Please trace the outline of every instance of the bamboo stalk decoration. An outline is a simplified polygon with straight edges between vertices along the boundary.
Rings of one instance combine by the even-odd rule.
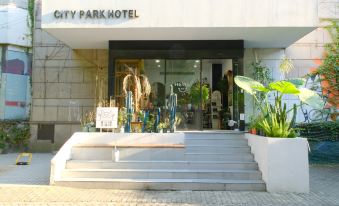
[[[176,124],[175,126],[176,112],[177,100],[177,96],[173,91],[173,85],[171,85],[170,88],[169,106],[170,118],[170,131],[173,132],[175,131],[175,128]]]
[[[131,131],[131,120],[133,112],[132,101],[132,92],[130,91],[128,91],[127,94],[125,101],[125,103],[127,110],[127,119],[125,127],[125,132],[128,133]]]
[[[149,111],[145,111],[147,112],[144,112],[144,118],[143,122],[142,131],[144,133],[146,129],[148,118],[149,120]]]
[[[154,125],[154,131],[158,131],[158,126],[160,122],[161,109],[159,107],[157,110],[157,114],[156,119]]]

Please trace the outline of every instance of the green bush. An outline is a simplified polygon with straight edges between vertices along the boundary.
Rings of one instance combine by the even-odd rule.
[[[324,122],[304,123],[297,124],[296,127],[300,132],[300,136],[307,138],[311,141],[339,141],[339,121],[331,122],[333,121],[328,121]]]
[[[0,148],[4,149],[9,148],[11,148],[15,150],[25,148],[28,146],[30,137],[30,127],[28,123],[19,122],[7,121],[1,121],[0,124]]]

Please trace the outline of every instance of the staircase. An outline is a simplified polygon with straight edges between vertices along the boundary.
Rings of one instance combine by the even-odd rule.
[[[120,155],[120,159],[117,163],[112,160],[112,152],[114,148],[110,145],[91,145],[77,144],[72,147],[71,155],[71,159],[67,161],[64,169],[61,174],[61,178],[55,182],[56,185],[86,188],[134,189],[167,190],[230,190],[253,191],[265,191],[266,187],[261,178],[261,173],[258,168],[243,133],[203,133],[194,133],[185,135],[185,144],[181,147],[164,146],[152,147],[152,145],[145,147],[132,147],[134,146],[119,147]]]

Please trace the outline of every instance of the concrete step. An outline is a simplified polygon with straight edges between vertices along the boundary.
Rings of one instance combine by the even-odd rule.
[[[254,161],[254,158],[252,154],[250,153],[239,154],[229,153],[223,152],[225,153],[185,153],[185,160],[188,161]]]
[[[150,169],[67,169],[63,171],[62,176],[64,178],[101,178],[124,179],[193,179],[221,179],[244,180],[257,180],[261,179],[261,173],[257,170],[199,170],[190,170]]]
[[[118,148],[120,155],[120,161],[129,160],[145,160],[143,161],[150,160],[182,160],[184,157],[184,152],[185,152],[184,148]],[[72,149],[72,159],[85,160],[110,160],[114,159],[113,157],[114,147],[74,147]]]
[[[83,188],[93,188],[110,189],[133,190],[208,190],[221,191],[225,190],[230,191],[265,191],[266,189],[265,183],[261,180],[236,180],[214,179],[116,179],[94,178],[64,178],[61,180],[54,183],[59,186],[63,186]]]
[[[242,139],[242,138],[240,139],[185,139],[185,146],[203,145],[208,146],[213,146],[215,145],[232,147],[237,146],[248,146],[248,143],[246,139]]]
[[[213,169],[217,170],[230,169],[238,170],[237,169],[255,170],[259,169],[257,163],[253,161],[121,161],[117,162],[109,161],[84,160],[69,160],[66,165],[66,169],[160,169],[158,168],[165,169]]]
[[[219,133],[195,133],[194,135],[185,133],[185,139],[219,139],[234,140],[245,139],[244,134],[242,133],[231,134]]]
[[[185,148],[185,152],[188,153],[196,153],[200,152],[203,153],[214,153],[212,152],[219,153],[223,153],[223,152],[239,154],[240,153],[249,153],[251,152],[251,148],[248,146],[244,146],[232,147],[216,145],[190,145],[186,147]]]

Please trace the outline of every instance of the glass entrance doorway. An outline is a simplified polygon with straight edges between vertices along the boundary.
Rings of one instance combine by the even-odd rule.
[[[160,109],[161,113],[161,122],[168,122],[170,88],[173,87],[173,91],[177,96],[177,107],[176,111],[177,123],[177,130],[193,130],[210,129],[219,130],[234,129],[237,124],[232,123],[234,118],[233,89],[233,71],[231,59],[117,59],[115,62],[115,94],[114,98],[119,106],[124,106],[124,96],[123,87],[124,79],[127,75],[132,73],[137,76],[142,76],[147,78],[151,87],[150,94],[141,98],[140,103],[140,110],[155,112]]]

